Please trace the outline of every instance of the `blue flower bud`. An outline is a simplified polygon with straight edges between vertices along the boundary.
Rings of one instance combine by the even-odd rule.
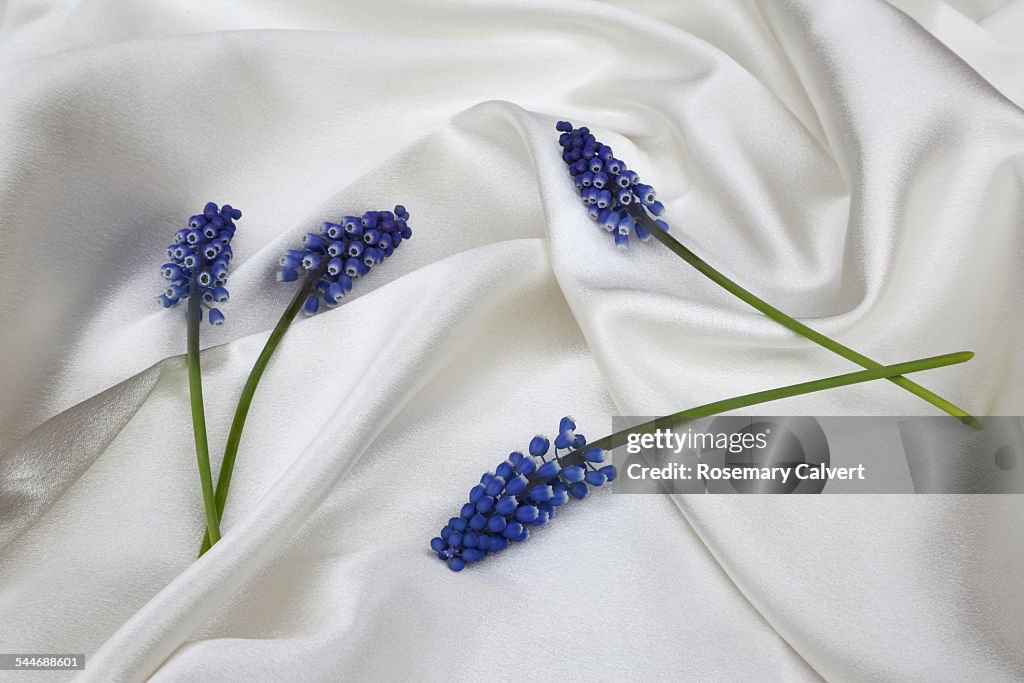
[[[521,535],[524,529],[521,523],[513,521],[507,523],[507,525],[502,533],[502,536],[510,540],[514,540]]]
[[[533,521],[537,518],[539,511],[537,507],[533,505],[521,505],[515,512],[515,521],[522,523],[529,523]]]
[[[495,471],[495,475],[507,481],[514,476],[514,468],[510,461],[505,461],[498,465]],[[510,457],[514,459],[516,454],[514,452]],[[519,453],[519,461],[523,456]]]
[[[469,501],[474,504],[483,497],[486,493],[486,488],[481,484],[475,486],[470,490],[469,497]]]
[[[568,500],[567,488],[553,488],[553,494],[550,503],[554,506],[563,506]]]
[[[656,199],[656,194],[654,190],[651,186],[644,184],[638,184],[633,187],[633,192],[643,204],[645,206],[650,207]]]
[[[599,471],[588,471],[585,477],[586,483],[592,486],[598,487],[603,485],[608,480],[605,474]]]
[[[486,495],[493,497],[499,496],[505,487],[505,479],[499,476],[495,476],[486,486],[485,489]]]
[[[616,229],[621,235],[630,235],[632,232],[635,225],[635,221],[630,215],[625,214],[619,222]]]
[[[525,476],[521,475],[517,475],[510,480],[506,486],[506,489],[510,495],[518,495],[525,490],[529,482]]]
[[[540,456],[544,455],[549,451],[550,443],[548,439],[542,435],[536,435],[531,441],[529,447],[529,453],[534,456]]]
[[[344,229],[341,224],[328,222],[324,222],[321,227],[321,232],[326,235],[331,239],[336,241],[342,239],[344,236]]]
[[[617,476],[617,472],[616,468],[612,465],[605,465],[598,470],[605,475],[607,482],[611,482],[615,480]]]
[[[463,559],[467,562],[473,562],[478,561],[484,557],[484,552],[476,548],[467,548],[462,554]]]
[[[596,463],[600,463],[605,461],[606,452],[599,448],[593,448],[588,450],[582,455],[587,462]]]
[[[579,466],[570,466],[563,469],[561,474],[564,479],[569,482],[578,482],[584,479],[585,472],[583,468]]]
[[[549,501],[553,495],[553,488],[549,485],[542,485],[540,486],[536,486],[529,491],[528,496],[529,499],[535,502]]]
[[[184,273],[182,269],[178,264],[168,263],[162,266],[162,273],[165,279],[174,281],[175,280],[184,279]]]
[[[515,470],[519,474],[529,477],[537,469],[536,462],[531,458],[523,458],[516,466]]]
[[[586,497],[589,489],[585,482],[577,482],[570,485],[568,492],[574,497],[581,500]]]
[[[498,515],[507,516],[511,515],[517,510],[518,503],[515,497],[510,495],[510,496],[500,498],[495,505],[495,511]]]
[[[319,266],[321,259],[321,254],[309,252],[303,258],[302,263],[302,267],[308,271],[314,270]]]
[[[537,477],[544,480],[549,479],[557,475],[561,468],[559,462],[556,460],[551,460],[540,466],[537,471]]]

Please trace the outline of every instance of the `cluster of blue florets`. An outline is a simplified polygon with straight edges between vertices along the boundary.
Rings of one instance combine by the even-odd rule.
[[[344,216],[338,223],[326,222],[315,232],[307,233],[303,240],[304,249],[287,251],[280,259],[281,270],[278,274],[278,281],[289,282],[298,280],[300,271],[321,273],[314,289],[304,304],[304,313],[311,316],[319,310],[321,299],[327,307],[334,307],[351,291],[354,280],[367,274],[373,266],[380,263],[397,249],[403,241],[412,237],[412,231],[407,222],[409,214],[403,205],[396,205],[393,211],[368,211],[361,216]]]
[[[205,204],[203,212],[190,218],[188,227],[175,232],[174,241],[167,250],[170,261],[161,267],[164,278],[169,281],[167,288],[158,298],[160,304],[168,308],[189,297],[191,282],[194,276],[201,290],[202,305],[209,309],[208,321],[215,326],[224,323],[224,314],[213,305],[228,301],[229,293],[225,286],[228,279],[228,268],[232,255],[231,244],[236,228],[234,221],[241,217],[241,211],[227,204],[221,207],[212,202]]]
[[[556,509],[566,503],[570,496],[581,500],[586,496],[590,487],[598,487],[615,479],[616,471],[613,465],[597,466],[605,460],[605,452],[597,447],[582,452],[581,464],[562,467],[560,451],[578,452],[586,446],[586,437],[575,433],[576,425],[570,416],[561,420],[552,458],[546,457],[551,447],[549,439],[541,435],[535,436],[529,445],[528,454],[513,452],[492,472],[485,473],[478,484],[471,489],[468,502],[463,506],[458,517],[451,518],[438,537],[431,539],[430,548],[455,571],[460,571],[469,563],[479,561],[489,554],[503,550],[511,543],[527,540],[529,528],[545,525],[554,515]]]
[[[633,205],[641,206],[655,216],[660,216],[664,211],[663,203],[657,201],[654,187],[640,183],[636,172],[628,169],[624,162],[614,157],[612,148],[598,141],[587,127],[574,128],[569,121],[559,121],[555,128],[561,132],[559,141],[563,150],[562,157],[567,166],[590,217],[606,230],[613,233],[616,245],[623,249],[628,248],[630,235],[634,235],[642,241],[647,241],[652,236],[628,212],[626,207]],[[668,224],[660,219],[654,222],[663,230],[669,230]]]

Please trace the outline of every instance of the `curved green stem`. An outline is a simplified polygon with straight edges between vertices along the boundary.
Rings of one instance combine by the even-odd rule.
[[[651,432],[657,429],[672,428],[702,418],[762,403],[880,379],[890,379],[897,376],[966,362],[975,355],[966,351],[921,359],[830,377],[748,394],[702,405],[652,420],[601,438],[560,458],[562,466],[580,465],[585,461],[582,454],[593,448],[610,450],[625,444],[630,434]],[[539,479],[531,483],[530,487],[540,483]]]
[[[762,300],[721,273],[657,225],[644,209],[636,205],[628,207],[629,214],[659,241],[701,273],[732,294],[775,321],[815,343],[867,369],[882,368],[881,364],[809,327]],[[894,376],[887,379],[976,429],[980,429],[980,422],[969,413],[913,381],[901,376]]]
[[[190,283],[188,306],[187,335],[187,361],[192,419],[198,464],[207,522],[208,536],[211,542],[215,543],[220,539],[219,522],[219,514],[215,503],[206,427],[201,377],[199,331],[201,315],[201,288],[194,276]]]
[[[325,257],[319,267],[310,272],[277,323],[255,363],[244,386],[238,402],[230,430],[221,467],[218,478],[215,496],[216,511],[219,516],[223,514],[245,422],[256,390],[264,372],[274,352],[317,281],[324,274],[328,261]],[[210,548],[212,540],[208,534],[204,538],[199,553],[200,557]]]

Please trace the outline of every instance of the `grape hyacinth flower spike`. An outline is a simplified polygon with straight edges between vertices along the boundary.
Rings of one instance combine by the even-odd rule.
[[[307,295],[302,308],[306,315],[316,314],[322,303],[329,308],[336,306],[351,291],[355,279],[365,276],[374,267],[393,254],[403,241],[411,238],[412,232],[407,223],[409,215],[404,206],[396,205],[393,211],[369,211],[360,216],[344,216],[339,223],[325,222],[318,231],[307,233],[303,239],[303,249],[288,250],[280,259],[279,281],[288,282],[298,281],[300,270],[315,276],[314,288]]]
[[[173,307],[183,300],[187,301],[186,315],[187,325],[187,359],[193,427],[201,485],[210,538],[213,543],[219,539],[219,514],[216,508],[206,429],[199,352],[199,326],[203,316],[203,308],[209,308],[207,318],[212,325],[222,325],[225,315],[213,304],[223,304],[228,298],[227,282],[229,265],[232,255],[231,244],[236,228],[234,221],[241,219],[241,212],[229,205],[220,206],[211,202],[206,204],[202,212],[190,218],[188,226],[175,232],[172,244],[167,248],[168,262],[161,267],[162,275],[168,283],[164,293],[157,297],[158,302],[167,309]]]
[[[491,472],[485,473],[469,493],[468,501],[429,544],[431,548],[453,571],[461,571],[466,565],[528,538],[530,528],[546,525],[570,498],[583,499],[589,491],[615,479],[616,471],[614,465],[604,464],[605,454],[601,448],[588,448],[581,451],[586,444],[586,437],[575,433],[576,426],[572,417],[562,417],[554,444],[545,436],[538,435],[531,440],[527,453],[513,452]]]
[[[666,207],[656,198],[655,188],[641,182],[636,172],[615,156],[611,147],[599,141],[588,127],[576,127],[568,121],[559,121],[556,125],[564,162],[588,214],[599,226],[612,233],[615,244],[622,249],[629,248],[631,236],[645,242],[652,236],[697,270],[730,293],[778,323],[842,357],[868,369],[878,369],[881,364],[811,328],[772,306],[721,273],[668,233],[669,225],[661,217]],[[909,379],[897,376],[890,381],[973,427],[980,428],[980,422],[968,412]]]
[[[301,280],[301,284],[273,330],[251,371],[238,402],[228,439],[215,491],[215,504],[218,515],[223,513],[245,421],[259,382],[273,354],[290,325],[300,310],[309,315],[337,306],[352,289],[356,280],[365,277],[371,270],[393,254],[404,242],[412,237],[412,230],[408,224],[409,213],[403,205],[396,205],[393,210],[368,211],[359,216],[346,215],[336,222],[327,222],[303,237],[302,248],[290,249],[280,257],[277,278],[280,282],[289,283]],[[211,545],[208,535],[203,541],[199,554],[203,554]]]
[[[455,572],[529,537],[531,528],[546,525],[569,499],[583,499],[593,489],[614,481],[618,474],[614,465],[606,463],[607,452],[626,444],[631,435],[649,433],[662,429],[672,429],[695,420],[767,402],[966,362],[974,356],[969,351],[932,357],[805,382],[739,396],[691,408],[617,432],[588,443],[586,437],[576,432],[576,424],[572,417],[562,417],[554,441],[540,434],[531,439],[526,453],[514,451],[492,471],[485,473],[470,491],[467,501],[430,542],[430,549]]]

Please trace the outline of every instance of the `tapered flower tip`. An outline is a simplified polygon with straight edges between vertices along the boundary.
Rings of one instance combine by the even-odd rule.
[[[612,232],[615,245],[621,249],[629,249],[630,235],[634,234],[642,241],[649,239],[650,233],[641,227],[632,225],[632,218],[628,224],[609,225],[608,216],[626,217],[625,208],[631,205],[641,206],[656,217],[664,213],[664,205],[656,199],[654,187],[640,182],[636,173],[628,168],[625,162],[615,157],[611,147],[602,143],[585,127],[575,128],[569,121],[560,121],[556,124],[563,158],[580,198],[587,209],[587,214],[603,228]]]
[[[227,282],[229,264],[232,257],[231,243],[236,227],[233,221],[241,217],[241,212],[230,205],[219,206],[212,201],[205,205],[202,213],[191,216],[188,221],[188,227],[179,229],[174,233],[173,242],[166,250],[170,262],[161,265],[161,276],[170,283],[164,294],[156,298],[161,306],[170,307],[187,298],[193,279],[202,290],[199,299],[203,306],[210,307],[215,303],[225,303],[228,298],[228,291],[224,286]],[[224,314],[212,307],[208,319],[211,324],[219,325],[224,323]]]
[[[308,300],[303,311],[309,316],[321,310],[320,303],[329,308],[338,305],[343,297],[351,291],[354,279],[362,277],[392,254],[412,233],[406,222],[410,215],[404,206],[396,205],[394,211],[368,211],[359,216],[347,215],[335,222],[325,222],[314,232],[306,233],[302,241],[302,249],[287,250],[279,262],[281,269],[277,277],[280,282],[292,282],[298,280],[303,271],[316,279],[310,296],[319,299],[315,305]]]
[[[537,435],[531,442],[528,456],[515,450],[491,472],[483,473],[478,484],[472,487],[458,517],[451,518],[438,536],[430,540],[431,550],[451,568],[460,570],[467,565],[506,548],[509,544],[525,541],[529,535],[528,527],[544,526],[555,516],[555,512],[571,498],[583,499],[591,487],[601,486],[615,478],[614,468],[609,465],[598,469],[591,463],[603,461],[603,450],[591,449],[585,454],[582,463],[562,467],[558,443],[553,458],[546,460],[551,445],[545,437]],[[570,417],[564,417],[559,426],[573,449],[586,440],[574,432],[577,423]]]

